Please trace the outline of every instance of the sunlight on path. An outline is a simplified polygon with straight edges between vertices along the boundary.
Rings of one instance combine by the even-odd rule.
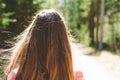
[[[88,56],[82,55],[78,48],[73,44],[72,43],[72,47],[73,51],[72,49],[73,55],[73,60],[74,70],[76,71],[77,70],[81,70],[83,73],[85,80],[119,80],[117,78],[108,71],[104,69],[104,67],[95,61],[92,57]]]

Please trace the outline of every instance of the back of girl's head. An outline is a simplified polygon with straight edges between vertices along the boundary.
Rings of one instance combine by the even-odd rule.
[[[23,38],[19,43],[19,47],[14,51],[14,56],[12,61],[11,62],[10,67],[8,70],[8,72],[17,67],[18,69],[16,80],[74,80],[73,71],[72,59],[70,47],[66,29],[63,18],[62,17],[58,12],[52,9],[47,9],[49,10],[44,10],[37,14],[31,25],[27,28],[23,34]],[[18,45],[18,44],[16,45],[17,47]]]

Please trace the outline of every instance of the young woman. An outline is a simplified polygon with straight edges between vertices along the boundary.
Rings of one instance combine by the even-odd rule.
[[[74,75],[73,67],[72,62],[72,55],[70,46],[68,38],[67,30],[62,17],[58,12],[52,9],[47,9],[49,10],[44,10],[37,14],[35,18],[32,22],[30,26],[25,30],[20,38],[19,42],[16,45],[14,49],[13,55],[13,59],[12,59],[9,67],[7,73],[7,79],[5,80],[82,80],[81,74],[79,71]]]

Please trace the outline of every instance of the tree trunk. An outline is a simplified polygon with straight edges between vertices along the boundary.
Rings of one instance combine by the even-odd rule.
[[[100,3],[99,5],[100,0],[96,0],[95,2],[96,8],[95,6],[96,16],[96,26],[95,24],[96,28],[96,36],[95,34],[96,38],[96,48],[98,48],[99,44],[99,21],[100,13],[99,15],[100,10],[99,12],[100,8]]]
[[[94,46],[95,43],[94,38],[94,34],[95,22],[94,23],[95,12],[94,7],[95,9],[94,5],[94,1],[92,0],[92,3],[91,4],[89,13],[88,18],[88,23],[89,31],[90,43],[91,46]]]
[[[102,43],[103,39],[103,31],[104,19],[104,0],[101,0],[101,11],[100,24],[100,38],[99,49],[100,51],[103,47]]]
[[[114,18],[115,13],[114,15],[115,10],[114,12],[115,8],[114,10],[115,6],[114,3],[112,6],[111,13],[109,17],[110,18],[111,30],[111,50],[114,51],[114,40],[115,42],[114,38],[115,40],[114,33],[114,22],[115,18],[114,20],[115,16]]]
[[[114,23],[112,23],[111,30],[111,50],[114,51]]]

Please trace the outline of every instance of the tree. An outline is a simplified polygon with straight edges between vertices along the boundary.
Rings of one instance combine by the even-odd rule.
[[[99,28],[100,22],[99,24],[100,19],[99,21],[100,17],[100,3],[99,5],[100,1],[101,0],[95,0],[95,7],[96,5],[95,9],[96,19],[95,25],[96,29],[96,37],[95,35],[96,39],[96,43],[95,41],[96,45],[97,50],[99,46]]]
[[[101,0],[101,12],[100,25],[100,38],[99,49],[101,50],[103,47],[102,43],[103,39],[103,32],[104,20],[104,0]]]
[[[116,35],[119,34],[119,30],[118,32],[115,28],[120,29],[119,28],[117,25],[116,27],[115,24],[119,23],[119,20],[116,19],[120,17],[118,16],[117,18],[117,16],[120,12],[120,8],[117,7],[120,7],[120,0],[110,0],[112,1],[107,0],[105,1],[106,5],[105,7],[106,9],[106,16],[107,14],[109,19],[109,23],[111,26],[111,39],[110,37],[111,41],[111,44],[110,44],[112,52],[114,50],[116,45],[117,45],[116,42],[117,44],[116,39],[118,39],[118,35]],[[116,30],[116,31],[115,32],[115,30]],[[119,38],[120,38],[120,37],[119,36]],[[118,43],[119,43],[119,42],[118,41]],[[118,28],[117,28],[117,27],[118,27]],[[116,34],[115,34],[115,33],[116,33]]]
[[[90,45],[94,45],[95,44],[94,33],[95,23],[94,19],[95,15],[95,0],[92,0],[91,3],[89,12],[88,17],[88,21],[89,35],[90,41]]]

